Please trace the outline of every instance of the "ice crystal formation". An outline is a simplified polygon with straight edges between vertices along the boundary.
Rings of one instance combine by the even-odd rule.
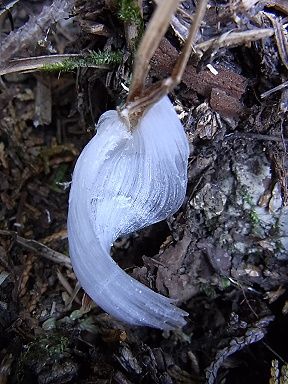
[[[70,254],[74,270],[81,285],[91,298],[104,310],[116,318],[133,325],[141,325],[164,329],[169,329],[184,326],[186,312],[173,305],[173,300],[154,292],[124,272],[110,256],[111,245],[120,236],[125,235],[165,219],[179,209],[185,196],[187,182],[188,142],[182,125],[169,99],[165,96],[147,111],[131,133],[126,124],[117,111],[108,111],[101,116],[97,128],[97,133],[87,145],[79,157],[74,171],[69,201],[68,231]]]

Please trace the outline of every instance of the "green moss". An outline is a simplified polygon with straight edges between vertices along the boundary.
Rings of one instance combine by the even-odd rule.
[[[240,190],[240,194],[241,194],[244,201],[245,202],[251,206],[253,205],[252,197],[251,196],[248,192],[246,187],[242,187]]]
[[[137,2],[137,0],[118,0],[118,8],[119,6],[118,16],[125,24],[135,26],[137,31],[137,35],[133,40],[132,38],[129,45],[131,52],[135,53],[144,32],[144,23],[142,18],[141,11]]]
[[[64,182],[67,178],[66,178],[68,167],[69,169],[68,164],[64,163],[63,163],[58,166],[58,167],[53,173],[52,179],[50,185],[51,189],[56,192],[62,193],[63,192],[63,188],[60,188],[59,185],[60,184]]]
[[[216,298],[217,296],[217,294],[215,289],[211,284],[207,283],[201,283],[200,285],[199,283],[199,288],[201,292],[202,292],[208,297],[212,299]]]
[[[78,57],[66,59],[61,62],[45,65],[42,68],[42,70],[50,72],[60,71],[65,72],[72,71],[79,68],[106,65],[112,64],[113,65],[121,63],[123,55],[120,51],[111,52],[107,51],[100,52],[91,51],[89,54],[82,57]]]
[[[253,234],[259,234],[262,232],[261,221],[258,214],[257,213],[255,207],[256,207],[250,194],[248,193],[247,188],[243,187],[241,192],[242,196],[244,202],[250,206],[249,214],[249,218],[251,225]]]
[[[25,362],[44,357],[48,358],[56,359],[65,352],[68,346],[69,340],[67,337],[60,335],[54,335],[47,337],[39,338],[27,345],[27,350],[22,356],[22,358]]]
[[[21,355],[17,364],[16,374],[17,376],[18,382],[22,382],[23,377],[25,369],[35,367],[39,365],[45,365],[49,360],[58,361],[68,349],[69,342],[68,338],[62,335],[56,334],[50,334],[52,335],[39,337],[32,342],[28,344],[25,350]]]
[[[231,285],[231,283],[229,279],[225,277],[222,277],[220,280],[219,284],[219,288],[223,290],[224,290],[230,287]]]
[[[254,209],[251,209],[250,213],[249,214],[251,222],[253,226],[258,226],[260,223],[260,219],[258,215]]]
[[[118,0],[119,9],[118,14],[119,18],[123,21],[128,23],[132,23],[141,28],[142,29],[144,27],[140,9],[136,1],[137,0]]]

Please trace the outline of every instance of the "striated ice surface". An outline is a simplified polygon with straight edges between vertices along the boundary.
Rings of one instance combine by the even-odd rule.
[[[74,270],[81,285],[93,300],[104,310],[116,318],[128,323],[165,329],[169,329],[184,326],[187,313],[172,304],[173,300],[156,293],[129,276],[118,266],[110,256],[110,245],[121,235],[125,235],[162,220],[177,211],[181,205],[185,196],[187,183],[187,166],[189,150],[186,134],[168,97],[164,97],[147,112],[134,131],[130,133],[116,111],[108,111],[101,116],[97,128],[97,134],[86,146],[78,159],[73,176],[69,200],[68,227],[68,234],[70,254]]]

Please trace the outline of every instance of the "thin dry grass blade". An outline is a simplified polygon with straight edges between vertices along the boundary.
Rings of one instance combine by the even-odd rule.
[[[265,98],[276,92],[288,87],[288,81],[286,81],[281,84],[261,94],[261,98]]]
[[[28,72],[35,71],[43,68],[43,66],[48,65],[59,63],[72,58],[79,57],[82,55],[76,54],[55,54],[57,55],[42,56],[34,57],[19,59],[12,60],[7,63],[3,63],[0,67],[0,75],[3,75],[11,73]]]
[[[71,59],[80,58],[84,56],[80,54],[57,54],[53,55],[40,56],[13,60],[12,60],[7,63],[0,64],[0,76],[5,75],[11,73],[30,72],[34,71],[41,70],[46,66],[53,64],[59,64]],[[90,64],[95,68],[100,68],[102,69],[109,68],[109,66],[104,64],[102,65],[98,65]]]
[[[197,7],[193,22],[192,22],[188,37],[186,41],[183,49],[177,61],[172,73],[172,78],[174,82],[173,87],[177,85],[181,80],[189,58],[190,56],[194,41],[195,41],[197,33],[204,18],[207,6],[208,0],[203,0],[199,2]]]

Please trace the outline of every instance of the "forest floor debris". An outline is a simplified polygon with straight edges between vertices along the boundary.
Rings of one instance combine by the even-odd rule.
[[[69,1],[3,1],[0,10],[0,72],[0,173],[0,383],[112,383],[251,383],[288,383],[287,374],[288,251],[287,130],[288,93],[287,82],[287,5],[285,1],[257,0],[232,2],[210,1],[182,82],[171,95],[191,144],[187,198],[179,213],[168,220],[116,241],[112,251],[113,257],[124,269],[158,292],[171,295],[191,315],[182,331],[168,332],[126,326],[103,313],[79,288],[69,261],[66,226],[68,190],[75,159],[93,134],[95,121],[105,111],[119,105],[126,97],[129,88],[134,48],[154,8],[150,1],[95,1],[77,0],[74,5]],[[195,12],[195,2],[184,0],[172,19],[171,26],[152,60],[149,84],[165,77],[171,72]],[[60,59],[65,66],[48,67]],[[141,9],[124,7],[141,3]],[[52,11],[61,4],[56,18]],[[26,69],[39,71],[24,74]]]

